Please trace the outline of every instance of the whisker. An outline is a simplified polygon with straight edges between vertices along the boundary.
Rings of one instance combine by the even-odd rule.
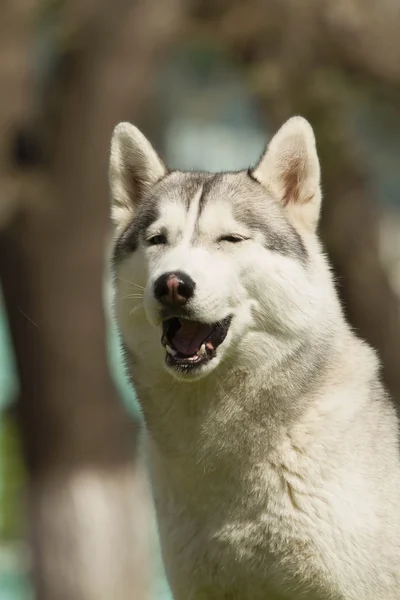
[[[130,294],[123,297],[122,296],[122,300],[129,299],[143,299],[143,294]]]
[[[219,387],[222,392],[224,397],[228,396],[227,395],[225,390],[223,386],[219,377],[218,378],[218,373],[216,373],[216,380]],[[218,369],[217,370],[218,372]]]
[[[127,283],[131,285],[135,286],[144,291],[145,289],[146,288],[136,283],[125,279],[121,277],[117,276],[117,280],[118,279]]]
[[[139,309],[144,309],[144,308],[143,304],[139,304],[141,305],[135,307],[129,312],[129,316],[130,316],[136,311]]]

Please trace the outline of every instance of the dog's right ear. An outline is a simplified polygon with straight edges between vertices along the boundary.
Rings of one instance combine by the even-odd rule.
[[[111,214],[114,227],[120,228],[127,224],[134,215],[137,207],[144,193],[148,189],[163,177],[167,171],[162,161],[146,137],[134,126],[129,123],[121,123],[115,127],[112,136],[109,169],[109,178],[112,204]]]

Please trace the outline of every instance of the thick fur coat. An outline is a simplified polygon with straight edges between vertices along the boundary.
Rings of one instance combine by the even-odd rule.
[[[329,268],[316,232],[321,202],[319,163],[312,128],[303,118],[295,117],[286,122],[269,144],[258,165],[246,172],[210,174],[169,171],[144,136],[132,124],[118,124],[112,138],[110,173],[114,235],[112,266],[115,284],[115,310],[124,345],[127,366],[145,416],[147,449],[164,562],[175,600],[400,600],[400,467],[398,419],[379,379],[379,362],[373,350],[352,332],[343,315]],[[201,333],[209,337],[201,344]]]

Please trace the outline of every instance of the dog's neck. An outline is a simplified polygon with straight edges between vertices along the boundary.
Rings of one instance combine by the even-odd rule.
[[[282,346],[286,351],[275,351],[274,357],[268,343],[258,343],[256,347],[265,349],[250,357],[238,354],[225,362],[213,373],[203,379],[189,383],[174,380],[168,372],[148,370],[146,378],[143,365],[133,368],[133,377],[145,418],[149,437],[166,460],[182,462],[182,457],[200,462],[211,452],[213,461],[220,454],[218,448],[229,448],[229,453],[244,452],[251,436],[251,448],[257,448],[254,437],[249,431],[254,427],[263,432],[264,444],[273,444],[282,431],[298,420],[299,416],[307,407],[308,400],[325,375],[331,355],[335,350],[332,338],[327,338],[294,344],[288,349],[286,341]]]
[[[176,381],[168,372],[149,370],[144,377],[144,364],[137,363],[132,374],[145,417],[147,445],[156,499],[173,493],[176,502],[191,506],[197,515],[206,522],[216,506],[226,506],[228,511],[238,497],[246,501],[248,485],[254,485],[261,469],[264,473],[272,464],[281,465],[285,447],[291,454],[297,443],[297,431],[307,427],[307,415],[311,413],[331,422],[340,419],[342,408],[331,402],[335,414],[329,416],[326,411],[326,396],[337,394],[338,387],[348,385],[359,366],[350,364],[345,350],[360,344],[344,322],[337,330],[316,339],[292,344],[289,352],[287,341],[281,344],[288,352],[276,352],[275,360],[265,350],[270,350],[268,340],[259,340],[257,358],[238,354],[223,362],[216,371],[203,379],[192,383]]]

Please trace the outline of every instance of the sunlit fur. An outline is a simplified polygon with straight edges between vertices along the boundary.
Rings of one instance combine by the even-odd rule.
[[[115,252],[111,263],[115,285],[115,314],[122,336],[127,367],[135,385],[146,422],[147,447],[166,571],[175,600],[396,600],[400,598],[400,471],[397,416],[379,381],[379,364],[373,350],[353,334],[343,317],[330,272],[316,233],[321,199],[318,160],[311,126],[302,118],[292,118],[280,129],[253,171],[220,174],[168,172],[148,142],[131,124],[118,125],[112,140],[110,179],[114,211]],[[232,325],[215,358],[193,376],[165,368],[165,350],[161,343],[161,308],[153,293],[153,283],[160,274],[176,270],[187,272],[197,284],[190,311],[193,319],[211,324],[232,314]],[[167,235],[167,245],[148,246],[144,240],[161,232]],[[238,243],[220,242],[221,235],[237,234],[249,239]]]

